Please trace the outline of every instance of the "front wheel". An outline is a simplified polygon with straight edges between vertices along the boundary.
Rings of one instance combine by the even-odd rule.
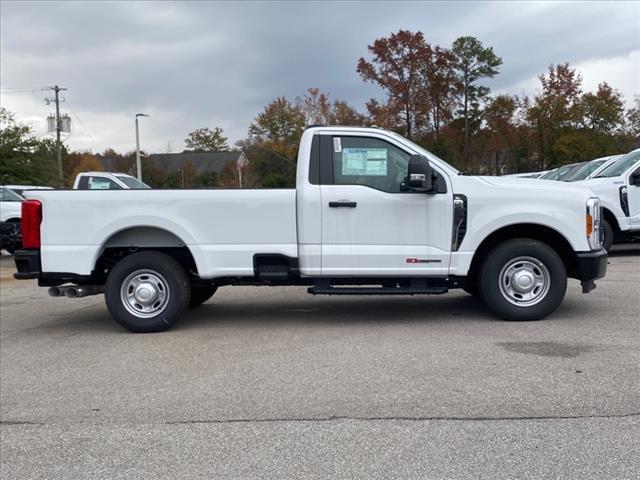
[[[108,310],[116,321],[129,330],[138,333],[147,333],[164,331],[170,328],[186,310],[190,301],[191,291],[188,275],[182,266],[173,258],[160,252],[147,251],[132,254],[119,261],[109,273],[105,286],[105,298]]]
[[[614,241],[614,232],[613,228],[609,222],[605,219],[603,219],[602,224],[602,245],[605,250],[609,252]]]
[[[558,254],[547,244],[531,239],[513,239],[500,244],[490,251],[480,269],[479,286],[481,296],[486,305],[505,320],[515,321],[538,320],[550,315],[561,303],[566,292],[567,282],[567,275],[565,266]]]

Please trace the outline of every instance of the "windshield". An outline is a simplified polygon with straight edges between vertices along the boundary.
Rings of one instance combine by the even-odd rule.
[[[557,177],[553,177],[559,180],[563,180],[567,177],[574,171],[580,167],[580,165],[576,165],[575,164],[571,165],[567,165],[559,168],[558,172],[557,173]]]
[[[131,189],[147,189],[151,188],[151,187],[133,177],[122,175],[115,175],[118,180],[122,181],[125,185]]]
[[[424,155],[429,159],[434,158],[445,166],[452,170],[456,174],[460,174],[460,171],[456,168],[436,155],[420,146],[405,138],[397,134],[396,135],[402,139],[402,141],[407,143],[411,145],[414,149],[420,152]]]
[[[627,170],[638,161],[640,160],[640,149],[631,152],[627,154],[606,168],[594,178],[601,178],[605,177],[607,178],[619,176],[623,174]]]
[[[552,170],[537,178],[542,179],[550,179],[553,177],[554,179],[557,174],[557,169],[553,169],[555,170]]]
[[[24,200],[23,198],[11,190],[7,188],[2,187],[0,191],[0,201],[7,202],[20,202]]]
[[[570,182],[577,181],[585,179],[607,160],[606,158],[604,159],[591,161],[582,166],[568,176],[564,181]]]

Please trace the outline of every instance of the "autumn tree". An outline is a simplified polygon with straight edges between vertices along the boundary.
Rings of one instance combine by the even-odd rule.
[[[626,132],[635,139],[640,140],[640,95],[634,95],[634,106],[627,110],[625,115],[626,119],[626,123],[625,128]]]
[[[452,120],[455,107],[456,96],[459,86],[457,82],[454,67],[454,63],[456,58],[450,50],[436,46],[433,48],[429,49],[429,53],[422,65],[423,73],[426,82],[425,92],[428,98],[429,107],[428,112],[435,137],[439,135],[441,129],[444,125]]]
[[[64,165],[64,171],[65,183],[67,187],[73,186],[74,181],[78,173],[92,171],[103,171],[104,169],[102,164],[95,155],[90,152],[72,152],[66,156],[63,163]]]
[[[227,142],[229,140],[223,134],[223,129],[216,127],[212,130],[205,128],[200,128],[190,132],[185,140],[186,147],[185,151],[200,152],[205,152],[228,151],[229,149]]]
[[[454,40],[451,51],[454,57],[453,67],[460,89],[462,115],[464,123],[464,136],[463,161],[466,166],[469,162],[470,123],[479,120],[479,112],[481,104],[486,100],[490,92],[489,88],[478,83],[481,79],[492,78],[499,73],[499,68],[503,63],[501,58],[496,55],[491,47],[485,47],[476,37],[464,36]]]
[[[494,174],[498,175],[503,173],[503,168],[506,162],[510,162],[513,166],[513,170],[517,170],[518,150],[520,143],[520,132],[518,128],[516,116],[518,107],[518,97],[506,95],[499,95],[489,101],[484,111],[484,118],[486,126],[484,131],[491,154],[494,158]]]
[[[300,108],[305,117],[305,121],[307,125],[317,124],[328,125],[341,125],[362,126],[366,124],[366,117],[359,112],[345,101],[337,99],[332,102],[329,95],[321,92],[319,88],[308,88],[303,97],[296,97],[295,101],[295,105]]]
[[[577,143],[576,133],[571,133],[580,122],[580,111],[579,104],[582,91],[582,78],[579,72],[566,63],[555,66],[550,65],[546,74],[539,75],[542,90],[540,94],[536,96],[528,112],[528,118],[537,134],[539,155],[543,163],[542,168],[548,168],[567,163],[566,156],[562,154]],[[572,139],[567,138],[560,140],[563,135],[571,135]]]
[[[425,96],[423,69],[425,58],[429,55],[430,47],[425,41],[422,32],[415,33],[405,30],[400,30],[388,37],[378,38],[367,48],[373,57],[370,61],[360,58],[357,64],[357,71],[364,81],[378,84],[387,92],[388,100],[385,105],[381,105],[376,101],[370,102],[370,112],[374,116],[383,112],[386,118],[392,113],[399,114],[404,126],[404,134],[411,139],[419,128],[423,125],[422,119],[426,101]]]

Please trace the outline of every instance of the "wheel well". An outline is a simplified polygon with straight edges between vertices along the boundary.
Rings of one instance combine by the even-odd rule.
[[[475,282],[478,270],[483,260],[489,251],[497,245],[507,240],[519,238],[523,238],[537,240],[547,244],[557,252],[565,265],[568,275],[571,276],[575,269],[575,255],[573,249],[564,236],[553,229],[539,224],[517,224],[504,227],[492,233],[484,239],[477,249],[472,260],[468,275],[469,282]]]
[[[616,218],[614,214],[608,209],[607,208],[603,208],[603,217],[611,226],[614,231],[615,234],[619,234],[621,232]]]
[[[157,251],[167,254],[184,266],[190,276],[197,277],[198,272],[194,257],[184,242],[174,234],[165,230],[155,227],[136,227],[117,232],[107,239],[103,247],[102,252],[98,258],[92,276],[99,282],[104,282],[109,271],[118,261],[130,254],[141,251]]]
[[[5,221],[8,223],[17,223],[21,222],[21,218],[11,218]]]

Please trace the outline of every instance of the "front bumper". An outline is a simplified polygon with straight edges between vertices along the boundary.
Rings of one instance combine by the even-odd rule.
[[[602,278],[606,275],[608,260],[608,255],[606,249],[602,249],[590,252],[582,252],[576,253],[575,271],[573,277],[581,281],[583,293],[587,293],[595,288],[594,280]]]
[[[41,271],[40,252],[39,250],[18,250],[14,252],[14,259],[16,266],[16,273],[14,273],[14,278],[22,280],[23,279],[35,279],[39,277]]]

